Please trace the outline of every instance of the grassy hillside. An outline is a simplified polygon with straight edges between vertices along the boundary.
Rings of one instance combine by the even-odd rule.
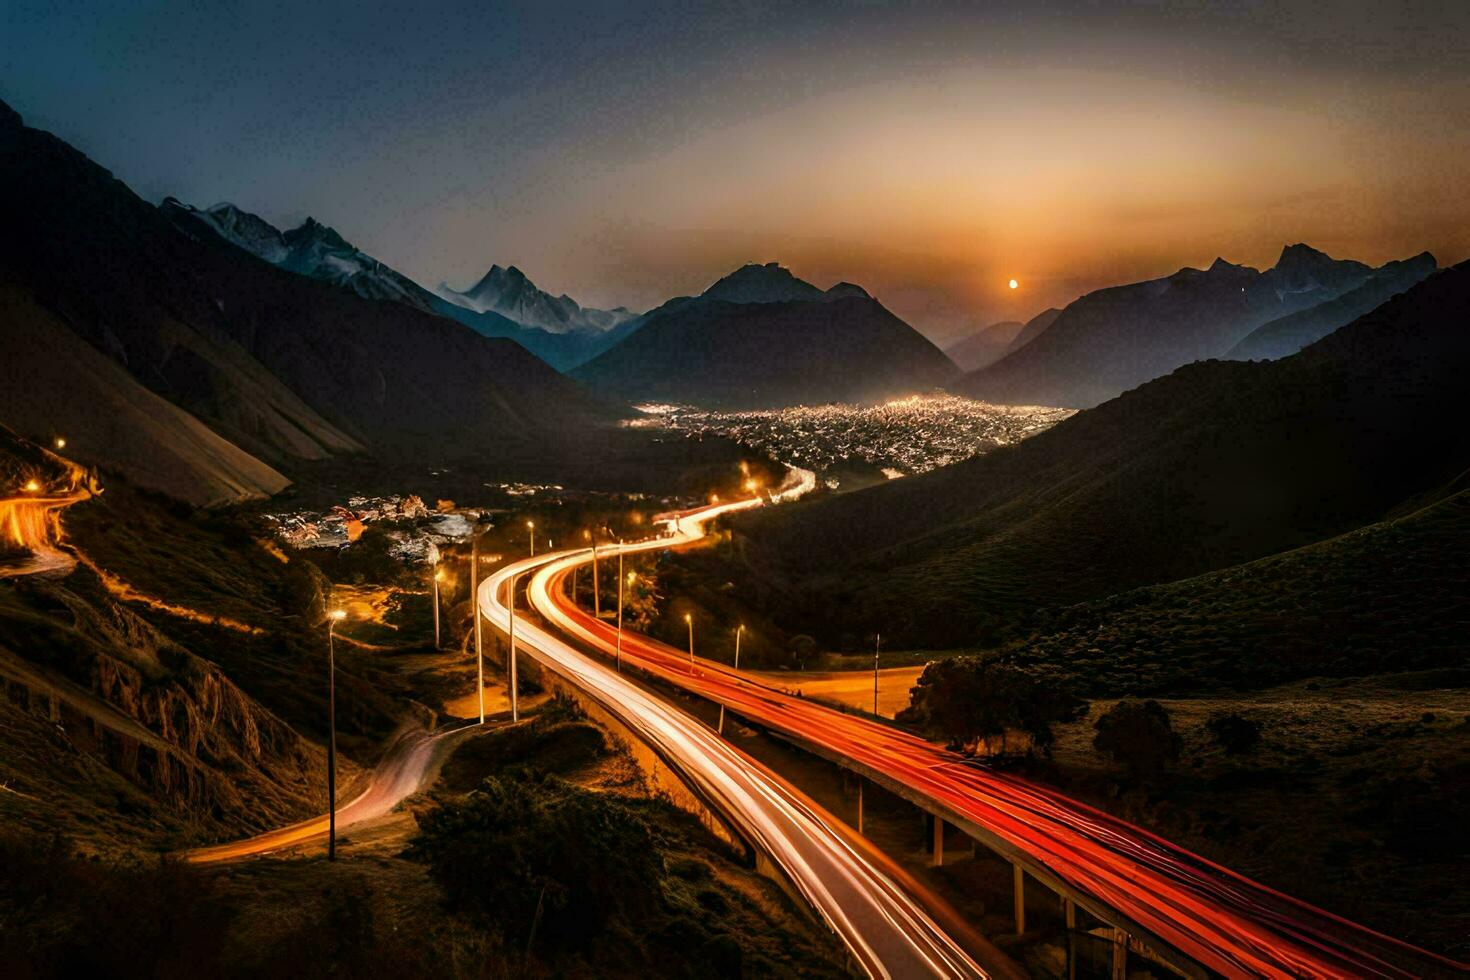
[[[1008,649],[1011,659],[1065,679],[1090,696],[1133,694],[1165,695],[1217,690],[1250,690],[1305,678],[1416,672],[1424,684],[1470,681],[1470,490],[1462,490],[1417,512],[1289,552],[1178,582],[1135,590],[1044,614],[1034,632]]]
[[[751,602],[779,612],[778,619],[848,647],[879,628],[896,644],[958,646],[994,638],[986,635],[1040,607],[1067,604],[1197,575],[1318,541],[1379,520],[1400,502],[1450,480],[1470,464],[1470,436],[1463,425],[1462,377],[1470,366],[1470,336],[1462,316],[1470,297],[1470,264],[1435,276],[1295,356],[1268,363],[1197,363],[1076,416],[1012,448],[872,489],[742,517],[722,571]]]

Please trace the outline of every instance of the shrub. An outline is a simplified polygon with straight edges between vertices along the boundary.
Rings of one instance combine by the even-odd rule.
[[[1155,700],[1122,700],[1096,721],[1093,747],[1125,766],[1133,778],[1152,778],[1158,776],[1179,757],[1182,739],[1173,731],[1168,711]]]
[[[412,853],[429,864],[430,875],[440,884],[450,905],[480,919],[515,945],[529,943],[546,950],[585,951],[597,940],[614,914],[636,920],[658,908],[663,858],[650,825],[630,807],[552,777],[521,773],[488,778],[462,802],[443,805],[419,818],[421,832],[414,842]]]

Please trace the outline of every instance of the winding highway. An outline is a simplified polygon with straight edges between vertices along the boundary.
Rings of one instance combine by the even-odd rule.
[[[918,886],[877,851],[777,775],[733,747],[697,719],[659,699],[608,666],[585,655],[537,625],[518,619],[514,626],[517,649],[576,686],[644,740],[743,836],[769,858],[847,945],[862,969],[872,977],[984,977],[990,973],[950,933],[964,927],[933,895],[922,904],[912,896]],[[556,575],[581,561],[580,553],[552,554],[509,564],[480,584],[480,610],[497,629],[509,632],[511,611],[504,599],[516,577],[542,569]],[[530,587],[540,589],[546,580],[537,575]],[[969,944],[983,947],[984,941],[973,935]],[[942,927],[935,914],[949,922]]]
[[[1239,875],[1148,832],[1036,784],[982,767],[937,745],[886,725],[780,693],[720,664],[700,659],[691,669],[688,653],[624,630],[621,645],[623,663],[722,705],[732,712],[919,793],[956,823],[979,826],[1008,850],[1120,915],[1197,963],[1226,976],[1321,977],[1404,977],[1464,974],[1466,967],[1357,925]],[[536,569],[528,590],[529,604],[557,631],[611,656],[617,644],[615,628],[572,603],[561,582],[574,566],[592,560],[589,551],[559,553],[518,564],[515,574]],[[761,502],[750,499],[672,516],[673,536],[622,546],[625,553],[672,547],[697,541],[710,519]],[[648,694],[630,684],[606,684],[587,658],[557,653],[560,667],[594,679],[604,699],[637,716],[662,710]],[[681,752],[702,754],[689,764],[713,779],[739,761],[727,744],[701,725],[699,734],[681,731]],[[558,641],[536,628],[533,643],[538,650]],[[497,600],[492,611],[503,622],[505,609]],[[616,556],[617,546],[598,549],[603,556]]]

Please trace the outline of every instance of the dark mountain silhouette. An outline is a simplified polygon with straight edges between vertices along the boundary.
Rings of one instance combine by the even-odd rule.
[[[992,363],[1004,354],[1025,325],[1020,321],[1003,321],[978,328],[958,341],[944,348],[944,352],[961,370],[971,371]]]
[[[1192,364],[1072,418],[1016,446],[920,476],[841,496],[740,519],[748,539],[744,567],[776,570],[742,586],[769,598],[796,622],[835,638],[880,627],[898,643],[966,644],[1037,607],[1071,603],[1218,569],[1321,540],[1383,518],[1397,504],[1448,482],[1470,467],[1470,433],[1463,424],[1463,377],[1470,368],[1470,266],[1469,262],[1440,273],[1293,356],[1271,362],[1212,361]]]
[[[1245,360],[1278,358],[1290,355],[1372,310],[1431,275],[1436,270],[1436,261],[1430,253],[1426,252],[1412,258],[1388,263],[1376,270],[1364,283],[1334,299],[1262,325],[1224,355],[1229,358]]]
[[[1217,259],[1208,270],[1184,269],[1166,278],[1100,290],[1072,302],[1043,332],[997,362],[968,375],[954,385],[956,392],[993,402],[1089,407],[1190,362],[1222,356],[1261,324],[1333,299],[1363,284],[1374,271],[1361,263],[1335,259],[1299,243],[1284,249],[1275,267],[1264,273]]]
[[[760,407],[835,401],[864,401],[919,392],[944,383],[955,375],[956,367],[930,342],[868,295],[830,297],[818,290],[818,299],[736,302],[704,297],[675,299],[644,316],[622,341],[573,372],[573,376],[617,397],[637,401],[672,401],[725,406]],[[805,285],[777,266],[747,266],[711,287],[716,294],[766,298],[784,289],[802,292]]]
[[[379,454],[460,455],[531,445],[570,428],[609,418],[613,412],[514,343],[486,338],[454,322],[398,302],[368,301],[339,286],[288,272],[247,255],[198,223],[178,224],[67,144],[49,134],[22,126],[19,116],[4,106],[0,116],[0,215],[7,232],[0,243],[0,267],[26,317],[53,331],[64,325],[151,391],[186,410],[243,451],[275,467],[366,448]],[[86,431],[108,431],[110,404],[80,373],[69,399]],[[39,366],[52,352],[38,347],[6,366],[21,387],[11,397],[55,398],[41,389],[46,372]],[[79,453],[92,440],[77,438]]]
[[[748,264],[720,279],[701,294],[702,298],[741,304],[798,301],[818,301],[848,298],[868,298],[869,294],[859,286],[844,281],[825,291],[795,276],[787,269],[776,262],[763,264]]]

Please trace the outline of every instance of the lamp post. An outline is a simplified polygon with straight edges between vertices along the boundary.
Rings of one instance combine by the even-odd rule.
[[[737,673],[739,669],[740,644],[742,635],[745,628],[743,624],[739,624],[737,628],[735,640],[734,659],[734,669]],[[725,717],[725,707],[723,703],[720,706],[720,710],[717,729],[718,733],[722,735]]]
[[[329,805],[329,834],[328,859],[335,862],[336,843],[335,838],[336,781],[335,764],[335,674],[334,633],[336,624],[346,618],[346,612],[340,608],[329,611],[328,618],[329,699],[329,737],[327,771]]]
[[[621,668],[621,655],[624,597],[624,558],[622,548],[622,542],[620,539],[618,558],[618,587],[616,667],[620,674]],[[626,584],[631,587],[634,577],[634,573],[628,573]]]
[[[881,634],[875,634],[875,647],[873,681],[874,681],[873,694],[873,712],[875,716],[879,716],[879,656],[881,648]]]
[[[535,548],[534,521],[529,520],[525,523],[528,530],[530,556],[534,558],[535,552]]]
[[[600,620],[600,596],[599,585],[597,544],[595,531],[589,533],[591,538],[592,554],[594,617]]]
[[[691,614],[686,613],[684,617],[688,628],[689,646],[689,664],[691,676],[694,672],[694,637],[692,625],[692,618]]]
[[[479,712],[479,722],[482,726],[485,722],[482,620],[478,599],[478,577],[479,573],[478,534],[472,540],[471,573],[470,579],[471,587],[470,594],[474,624],[474,634],[477,664],[477,688]]]
[[[440,605],[441,601],[441,583],[445,575],[436,562],[432,578],[434,640],[434,647],[436,651],[442,649],[441,636]]]
[[[512,575],[509,582],[509,590],[507,600],[509,612],[508,645],[508,691],[512,714],[512,722],[518,722],[518,690],[515,639],[515,592],[517,575]]]

